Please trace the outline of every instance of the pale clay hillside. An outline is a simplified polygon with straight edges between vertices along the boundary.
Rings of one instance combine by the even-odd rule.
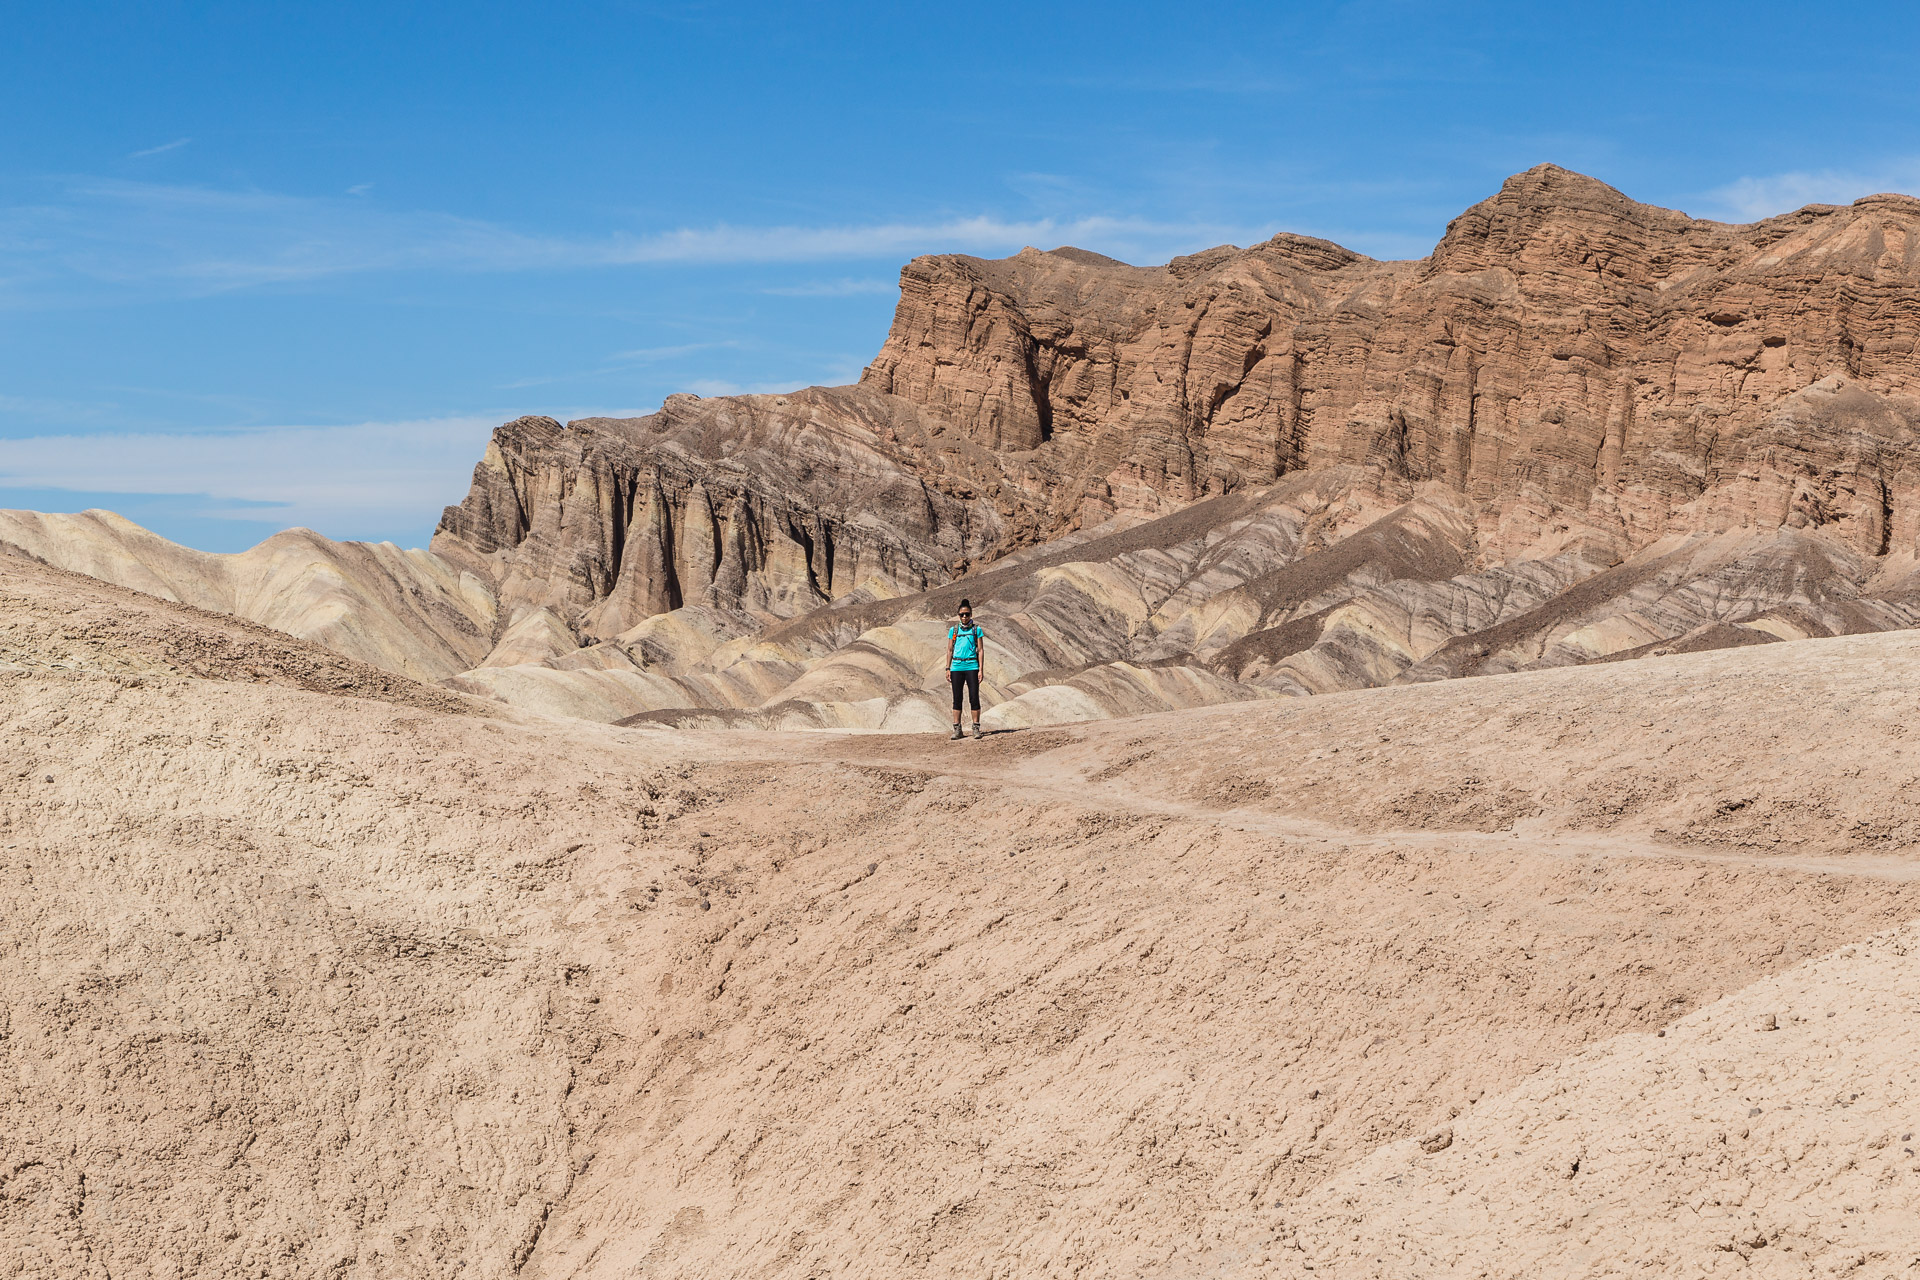
[[[1739,226],[1698,221],[1544,165],[1458,217],[1427,259],[1384,263],[1297,236],[1137,268],[1073,248],[910,262],[892,329],[858,386],[668,403],[646,419],[505,424],[426,551],[285,532],[238,556],[194,552],[104,512],[0,516],[0,1275],[26,1277],[1299,1277],[1908,1276],[1920,1274],[1920,736],[1912,715],[1920,680],[1920,200],[1884,195]],[[964,595],[987,627],[985,739],[946,741],[945,626]]]

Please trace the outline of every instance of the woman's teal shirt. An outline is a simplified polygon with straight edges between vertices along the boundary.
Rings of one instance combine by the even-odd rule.
[[[949,634],[952,645],[951,669],[955,671],[979,670],[978,644],[981,638],[981,629],[976,625],[966,628],[950,627]]]

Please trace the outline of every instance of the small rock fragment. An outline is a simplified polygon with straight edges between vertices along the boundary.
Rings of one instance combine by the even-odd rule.
[[[1423,1152],[1431,1154],[1444,1150],[1451,1146],[1453,1142],[1453,1130],[1449,1127],[1434,1132],[1419,1139],[1419,1145]]]
[[[1764,1032],[1778,1030],[1777,1014],[1769,1013],[1760,1016],[1756,1024],[1756,1029]]]

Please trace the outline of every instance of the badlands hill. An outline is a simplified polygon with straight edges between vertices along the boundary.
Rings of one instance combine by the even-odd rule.
[[[257,626],[0,554],[0,1272],[33,1277],[1334,1276],[1907,1275],[1920,1265],[1920,947],[1910,692],[1920,685],[1920,638],[1906,632],[1784,643],[1001,733],[951,747],[926,736],[707,733],[557,720],[404,679]]]
[[[943,719],[942,622],[965,593],[989,630],[989,725],[1014,727],[1912,626],[1920,614],[1920,404],[1914,383],[1920,328],[1920,200],[1887,194],[1734,227],[1640,204],[1594,180],[1542,165],[1459,216],[1427,259],[1384,263],[1296,235],[1138,268],[1070,247],[994,261],[939,255],[908,264],[892,329],[858,386],[707,400],[679,395],[644,419],[517,420],[494,433],[465,502],[446,511],[429,553],[333,542],[293,530],[237,558],[186,552],[111,517],[0,513],[0,539],[52,564],[275,626],[356,659],[524,708],[609,722],[638,717],[679,725],[936,729]]]

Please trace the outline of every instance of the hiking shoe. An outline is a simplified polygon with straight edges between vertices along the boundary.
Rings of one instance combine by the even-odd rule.
[[[957,723],[952,729],[951,740],[957,741],[963,739],[963,730]]]
[[[972,726],[971,735],[974,740],[979,740],[984,736],[981,726],[977,723]]]

